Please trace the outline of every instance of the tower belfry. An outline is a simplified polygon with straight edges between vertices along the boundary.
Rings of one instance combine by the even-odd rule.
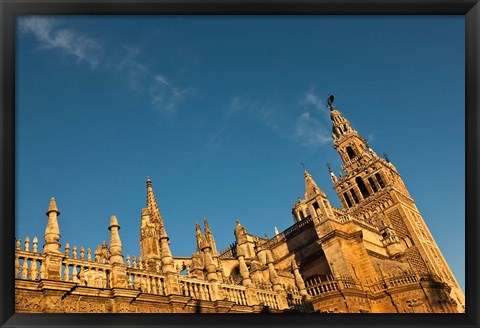
[[[330,103],[330,115],[332,122],[332,135],[334,143],[334,147],[338,152],[343,162],[342,169],[346,174],[338,179],[332,179],[333,186],[341,202],[343,209],[369,223],[374,222],[374,216],[380,214],[386,219],[387,223],[395,232],[403,247],[405,260],[409,262],[417,272],[426,273],[431,271],[439,276],[452,287],[451,295],[460,307],[464,302],[464,295],[442,254],[427,227],[415,203],[396,168],[388,159],[377,156],[371,147],[361,135],[351,127],[350,122]]]

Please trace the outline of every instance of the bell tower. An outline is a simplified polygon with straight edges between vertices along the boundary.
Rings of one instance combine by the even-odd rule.
[[[451,295],[460,310],[464,304],[464,295],[434,239],[427,227],[414,201],[395,167],[388,158],[382,158],[377,155],[363,137],[351,127],[350,123],[333,105],[333,95],[328,100],[332,125],[333,146],[338,152],[343,162],[342,169],[346,174],[337,178],[329,168],[332,179],[333,186],[342,204],[342,208],[350,214],[370,223],[372,223],[379,214],[384,217],[388,226],[392,228],[400,241],[404,252],[404,258],[415,271],[426,274],[436,274],[452,288]]]

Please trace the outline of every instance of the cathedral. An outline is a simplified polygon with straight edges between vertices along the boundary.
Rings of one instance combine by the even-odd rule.
[[[43,249],[38,247],[38,238],[16,239],[15,262],[15,308],[17,313],[282,313],[290,312],[321,313],[465,313],[465,297],[394,165],[386,158],[379,157],[358,132],[333,104],[333,96],[329,97],[333,145],[343,161],[342,172],[337,178],[327,163],[332,184],[341,202],[341,208],[334,207],[308,171],[304,170],[305,189],[303,199],[299,199],[292,208],[293,225],[270,238],[253,235],[237,220],[234,230],[235,241],[223,250],[217,249],[214,234],[205,218],[202,226],[196,224],[196,252],[190,257],[177,257],[172,254],[166,225],[160,211],[150,178],[146,182],[146,207],[142,209],[139,231],[140,255],[131,257],[123,255],[119,220],[113,215],[109,222],[110,240],[93,250],[60,243],[59,209],[53,197],[48,207]]]

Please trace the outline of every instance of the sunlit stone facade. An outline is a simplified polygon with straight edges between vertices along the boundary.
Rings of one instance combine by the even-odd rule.
[[[343,208],[334,208],[308,172],[304,170],[305,188],[304,199],[300,199],[292,208],[294,224],[272,238],[250,235],[238,220],[234,229],[235,241],[222,251],[217,250],[214,235],[205,219],[202,227],[196,223],[197,251],[190,257],[173,257],[169,247],[170,241],[154,193],[151,181],[147,178],[147,206],[141,210],[140,243],[140,257],[132,257],[123,254],[119,223],[115,215],[109,220],[110,241],[93,250],[61,243],[58,217],[60,213],[53,197],[48,207],[43,249],[39,248],[37,238],[16,241],[15,264],[16,312],[186,313],[340,312],[347,313],[369,312],[374,313],[449,313],[464,312],[464,295],[395,167],[388,159],[379,157],[330,101],[330,108],[334,147],[341,156],[343,174],[337,177],[328,166],[333,184]]]

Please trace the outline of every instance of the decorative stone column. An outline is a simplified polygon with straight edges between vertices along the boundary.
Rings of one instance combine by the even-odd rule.
[[[274,261],[272,252],[270,250],[266,250],[266,258],[269,275],[270,282],[272,283],[273,289],[275,291],[282,291],[284,290],[281,284],[275,269],[274,265]]]
[[[296,285],[299,291],[299,294],[303,296],[308,296],[308,292],[307,292],[305,284],[303,279],[299,271],[298,265],[297,264],[295,260],[293,260],[291,265],[291,269],[294,275]]]
[[[44,279],[55,280],[61,280],[62,261],[64,254],[60,250],[60,232],[57,218],[60,214],[53,196],[50,201],[49,207],[46,213],[48,220],[44,236],[45,243],[43,247],[45,258],[44,262],[41,266],[45,266],[44,275]]]
[[[127,284],[126,275],[127,265],[123,263],[123,259],[122,250],[123,249],[120,237],[118,231],[120,228],[116,216],[112,215],[110,221],[110,225],[108,229],[110,230],[110,243],[109,248],[110,256],[109,261],[112,266],[112,287],[126,288]]]

